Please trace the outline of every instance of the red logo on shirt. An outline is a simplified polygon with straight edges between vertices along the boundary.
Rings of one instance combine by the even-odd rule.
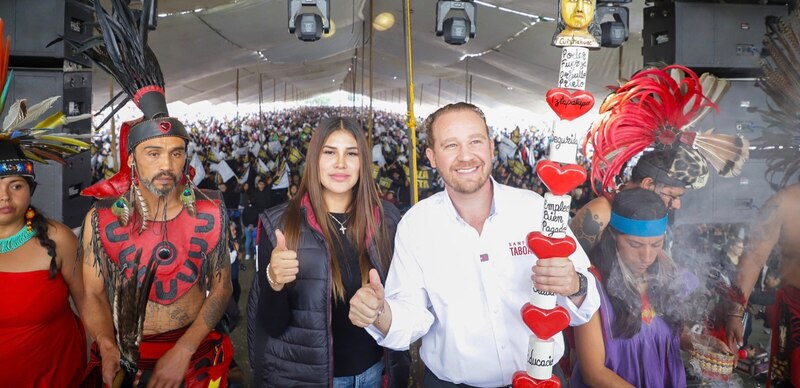
[[[513,258],[515,256],[528,255],[532,254],[527,245],[525,241],[519,241],[515,242],[509,242],[508,248]]]

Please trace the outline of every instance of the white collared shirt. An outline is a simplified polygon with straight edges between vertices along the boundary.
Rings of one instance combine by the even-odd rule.
[[[420,202],[407,212],[398,225],[394,255],[386,282],[386,299],[392,311],[392,324],[385,338],[374,326],[366,328],[380,346],[403,351],[414,341],[422,337],[420,354],[427,367],[442,380],[480,387],[496,387],[510,384],[515,371],[525,370],[530,330],[522,321],[520,310],[529,299],[531,291],[531,269],[537,259],[527,248],[526,237],[529,232],[540,230],[544,203],[543,197],[531,191],[516,189],[492,181],[494,192],[492,209],[481,234],[460,217],[445,190]],[[578,271],[588,278],[587,295],[579,309],[566,297],[558,296],[558,304],[569,310],[572,326],[586,323],[598,308],[600,301],[593,276],[586,270],[590,261],[579,245],[577,250],[570,258]],[[558,333],[555,337],[554,360],[559,360],[564,352],[563,336]]]

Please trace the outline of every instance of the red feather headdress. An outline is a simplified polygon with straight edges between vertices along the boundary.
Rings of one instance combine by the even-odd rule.
[[[583,147],[585,153],[590,142],[594,149],[591,178],[606,192],[614,192],[617,187],[616,179],[630,159],[648,148],[659,150],[676,150],[681,147],[690,152],[698,152],[724,176],[737,176],[747,156],[748,146],[745,140],[733,135],[719,135],[684,131],[711,110],[718,110],[716,104],[703,93],[703,84],[708,84],[714,93],[714,98],[719,98],[727,89],[727,83],[705,74],[701,78],[689,69],[679,65],[673,65],[660,69],[649,69],[640,72],[604,100],[600,108],[600,118],[596,120],[584,141]]]

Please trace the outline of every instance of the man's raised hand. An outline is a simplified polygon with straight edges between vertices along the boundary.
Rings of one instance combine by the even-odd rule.
[[[384,289],[377,270],[371,269],[369,273],[369,283],[361,287],[350,300],[350,305],[349,318],[354,325],[360,327],[366,327],[374,323],[377,324],[378,319],[385,312]]]

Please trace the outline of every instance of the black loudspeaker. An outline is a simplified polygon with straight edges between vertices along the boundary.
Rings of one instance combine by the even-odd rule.
[[[677,224],[712,223],[740,223],[755,219],[757,211],[774,192],[765,177],[766,163],[762,152],[751,149],[750,158],[746,161],[741,175],[734,178],[720,178],[710,165],[712,172],[706,187],[698,190],[687,190],[681,202],[681,209],[676,212],[675,220]],[[766,124],[758,110],[767,110],[771,101],[763,90],[758,85],[756,79],[729,79],[730,89],[718,102],[719,114],[711,112],[692,128],[693,131],[705,131],[713,128],[715,133],[730,134],[737,134],[751,141],[761,136]]]
[[[91,68],[91,60],[84,54],[78,54],[68,45],[61,41],[47,48],[48,43],[62,36],[82,41],[92,36],[92,24],[94,20],[93,13],[80,7],[76,0],[0,0],[0,14],[5,24],[5,32],[11,36],[11,54],[10,62],[11,66],[62,68],[64,59]]]
[[[52,161],[47,164],[35,163],[35,168],[37,187],[32,198],[32,204],[42,211],[47,217],[61,222],[71,228],[79,227],[92,203],[92,198],[80,196],[80,191],[91,184],[91,151],[85,151],[79,154],[66,158],[66,165],[62,165]]]
[[[707,186],[698,190],[687,190],[681,201],[681,208],[675,213],[675,224],[722,223],[747,223],[757,218],[759,209],[775,192],[768,183],[764,175],[766,168],[766,163],[764,159],[751,158],[745,163],[742,174],[738,177],[732,178],[720,178],[713,169]]]
[[[789,13],[786,5],[744,4],[693,2],[675,2],[661,3],[644,9],[644,22],[642,34],[644,63],[649,64],[663,63],[684,65],[698,71],[712,71],[716,76],[744,77],[757,75],[760,71],[759,58],[766,29],[765,21],[768,16],[784,17]]]
[[[91,112],[92,86],[92,71],[83,71],[65,72],[54,69],[14,69],[14,74],[7,98],[5,107],[0,117],[5,117],[12,103],[20,99],[26,99],[29,107],[52,96],[61,96],[54,106],[42,118],[46,117],[60,110],[67,116],[74,116]],[[66,125],[62,131],[75,134],[86,134],[91,133],[91,118]]]
[[[693,130],[704,131],[713,128],[715,133],[738,134],[751,141],[761,136],[766,124],[759,111],[768,111],[771,101],[764,91],[759,87],[755,79],[727,79],[731,87],[717,103],[719,114],[711,112],[698,123]]]

